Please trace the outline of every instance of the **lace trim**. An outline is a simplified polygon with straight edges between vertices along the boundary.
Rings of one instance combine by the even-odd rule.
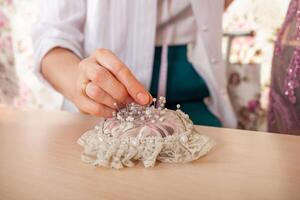
[[[157,160],[170,163],[180,163],[192,161],[206,154],[216,144],[213,140],[206,136],[202,135],[195,130],[193,124],[188,115],[180,110],[180,105],[177,105],[177,111],[169,110],[164,108],[165,99],[160,97],[160,107],[151,106],[145,107],[132,103],[128,107],[121,110],[114,114],[115,117],[105,120],[98,125],[92,130],[86,132],[78,139],[78,143],[84,148],[82,155],[82,160],[90,164],[118,169],[125,167],[130,167],[134,166],[134,162],[139,160],[143,163],[145,167],[153,167]]]
[[[134,167],[134,161],[141,160],[145,167],[154,167],[156,160],[169,163],[182,163],[195,160],[208,153],[212,149],[215,144],[213,140],[206,136],[202,135],[195,130],[190,134],[183,133],[178,135],[172,135],[164,138],[155,136],[156,137],[150,137],[138,139],[130,137],[120,140],[116,138],[103,138],[103,134],[99,133],[99,127],[87,132],[78,140],[78,143],[85,148],[82,154],[82,161],[98,166],[96,165],[118,169],[125,167]]]

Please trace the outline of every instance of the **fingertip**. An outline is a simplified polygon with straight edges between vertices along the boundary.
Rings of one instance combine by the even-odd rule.
[[[149,100],[148,104],[151,104],[153,100],[153,98],[151,94],[149,94],[150,98],[150,102]]]
[[[145,105],[149,103],[151,99],[151,95],[147,94],[149,93],[143,92],[139,92],[136,96],[137,102],[142,105]]]

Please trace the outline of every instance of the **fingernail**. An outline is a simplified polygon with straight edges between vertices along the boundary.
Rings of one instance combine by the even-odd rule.
[[[125,101],[126,104],[128,104],[134,101],[131,97],[127,97]]]
[[[136,97],[137,97],[138,101],[138,103],[140,103],[144,105],[148,103],[149,101],[149,95],[148,94],[143,92],[139,92]]]

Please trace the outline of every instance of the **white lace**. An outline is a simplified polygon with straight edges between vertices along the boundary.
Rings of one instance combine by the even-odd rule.
[[[114,132],[109,133],[105,127],[109,127],[109,123],[116,123],[113,119],[103,121],[92,130],[90,130],[85,133],[79,138],[78,142],[84,149],[82,156],[83,161],[91,164],[118,169],[125,167],[133,167],[135,161],[139,160],[142,161],[145,167],[154,167],[156,160],[168,163],[182,163],[195,160],[209,152],[215,144],[213,140],[206,136],[202,135],[196,130],[186,114],[179,110],[175,111],[168,110],[166,116],[169,119],[176,122],[177,126],[175,132],[171,135],[163,136],[159,134],[141,134],[143,126],[139,125],[135,135],[126,135],[126,131],[124,131],[123,135],[117,137]],[[127,123],[133,123],[131,122],[122,122],[122,124]],[[124,126],[123,127],[128,128],[128,126]]]

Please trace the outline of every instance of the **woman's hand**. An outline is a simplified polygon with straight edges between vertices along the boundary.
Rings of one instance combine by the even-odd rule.
[[[72,52],[63,48],[55,48],[47,53],[42,61],[42,73],[57,91],[61,93],[75,104],[81,112],[104,117],[111,117],[114,110],[116,110],[116,103],[119,108],[128,103],[134,101],[140,104],[145,105],[151,103],[151,96],[134,76],[125,64],[112,53],[108,50],[102,49],[96,50],[92,55],[82,61]]]
[[[151,102],[151,96],[139,81],[135,77],[124,63],[110,51],[105,49],[97,50],[90,56],[79,63],[79,69],[74,97],[72,100],[81,111],[85,113],[107,117],[111,117],[113,112],[116,108],[116,102],[119,108],[120,107],[134,101],[142,105],[145,105]]]

